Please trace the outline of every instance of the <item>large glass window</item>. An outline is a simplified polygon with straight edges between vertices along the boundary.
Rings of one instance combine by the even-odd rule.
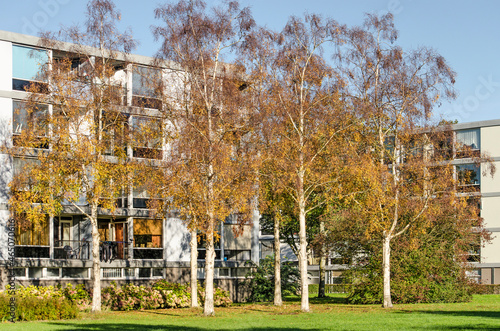
[[[161,159],[162,157],[163,132],[161,119],[152,117],[138,116],[133,116],[132,119],[133,141],[134,148],[133,149],[133,156],[136,157],[146,158]]]
[[[149,67],[139,66],[135,66],[132,75],[132,106],[160,109],[162,105],[160,98],[162,94],[162,85],[161,87],[162,79],[161,70]]]
[[[458,148],[457,153],[457,157],[476,156],[480,149],[480,131],[478,128],[476,129],[461,130],[456,132],[456,137]]]
[[[162,234],[163,228],[162,226],[163,222],[161,219],[134,219],[134,247],[149,248],[163,248]]]
[[[24,91],[30,84],[30,82],[44,82],[43,74],[41,69],[44,64],[48,62],[47,52],[44,50],[28,47],[16,45],[13,45],[12,49],[13,51],[13,69],[12,73],[13,81],[13,89]]]
[[[31,245],[44,246],[49,246],[49,222],[48,217],[46,219],[36,224],[25,221],[25,222],[20,221],[16,228],[16,245],[20,245],[27,246]]]
[[[49,113],[48,106],[43,104],[38,104],[33,106],[29,106],[24,102],[16,100],[13,100],[13,139],[14,145],[38,148],[48,148],[47,142],[45,138],[48,134],[48,119]],[[19,137],[25,132],[24,139]]]
[[[474,191],[478,191],[480,186],[480,170],[479,165],[473,164],[462,164],[456,166],[457,177],[458,183],[461,189],[461,190]]]

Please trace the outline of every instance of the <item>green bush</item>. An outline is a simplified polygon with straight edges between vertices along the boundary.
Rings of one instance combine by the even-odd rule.
[[[157,290],[149,287],[139,286],[129,283],[118,287],[115,282],[112,282],[111,286],[107,287],[102,290],[102,305],[114,310],[132,310],[155,309],[163,307],[164,301],[161,293]]]
[[[420,245],[418,249],[412,248],[403,236],[394,241],[393,246],[398,248],[392,251],[391,260],[391,290],[392,302],[396,304],[416,303],[466,302],[472,300],[472,289],[470,281],[466,276],[461,264],[456,262],[452,247],[436,242],[435,247],[428,243]],[[377,249],[370,256],[367,264],[351,268],[345,272],[346,282],[353,285],[348,296],[348,302],[355,304],[370,304],[383,303],[383,285],[381,249]]]
[[[110,286],[102,290],[102,305],[113,310],[135,310],[165,308],[181,308],[190,307],[191,298],[190,287],[186,285],[171,283],[164,280],[159,280],[152,285],[152,287],[138,286],[131,284],[125,284],[119,287],[113,281]],[[232,303],[228,292],[216,287],[214,290],[214,304],[216,307],[227,306]],[[204,288],[199,286],[198,289],[198,296],[201,303],[204,303]]]
[[[44,297],[38,297],[26,295],[26,292],[21,291],[21,295],[15,295],[15,301],[16,313],[15,320],[18,321],[54,320],[67,319],[73,319],[77,317],[79,309],[75,303],[70,301],[63,297],[54,297],[50,296]],[[3,292],[0,296],[0,320],[10,320],[10,297]]]
[[[229,292],[217,287],[214,287],[214,306],[217,307],[226,307],[232,304],[232,299],[231,301]],[[203,305],[205,300],[205,288],[202,286],[198,286],[198,298],[201,305]]]
[[[274,297],[274,256],[266,256],[266,258],[261,260],[259,265],[257,266],[251,262],[246,263],[253,265],[253,271],[246,275],[245,284],[250,293],[248,301],[255,302],[271,301]],[[286,261],[281,264],[281,278],[282,294],[283,296],[297,294],[299,287],[299,281],[300,277],[298,269],[292,262]]]
[[[473,293],[476,294],[500,294],[500,284],[487,284],[489,285],[483,284],[474,284],[473,287]]]

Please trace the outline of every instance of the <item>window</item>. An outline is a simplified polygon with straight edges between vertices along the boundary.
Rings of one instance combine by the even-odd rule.
[[[103,115],[102,126],[102,130],[103,138],[105,145],[105,149],[104,153],[108,155],[122,156],[126,156],[127,152],[127,145],[128,141],[129,129],[128,121],[129,115],[121,113],[117,114],[107,113]]]
[[[474,236],[474,240],[469,244],[469,248],[467,254],[467,261],[470,262],[480,262],[481,248],[481,239],[479,234],[478,234]]]
[[[43,268],[35,267],[30,267],[29,269],[28,267],[29,274],[28,272],[28,277],[31,278],[38,279],[42,278]]]
[[[477,156],[480,150],[480,129],[469,129],[467,130],[461,130],[456,132],[456,139],[458,147],[457,157]]]
[[[40,104],[28,107],[26,103],[21,101],[13,100],[13,139],[14,145],[37,148],[48,148],[48,142],[46,138],[48,134],[48,119],[49,111],[47,105]],[[21,134],[25,134],[23,138],[21,138]]]
[[[151,248],[163,248],[162,239],[162,220],[142,219],[134,219],[134,247]]]
[[[151,276],[151,268],[139,268],[138,278],[150,278]]]
[[[16,45],[12,45],[13,55],[13,65],[12,78],[13,76],[12,86],[13,90],[25,91],[34,82],[39,85],[39,87],[46,91],[46,83],[42,83],[46,80],[43,78],[42,67],[48,60],[47,52],[44,50],[28,47]]]
[[[161,70],[149,67],[135,66],[132,75],[132,105],[134,106],[148,108],[161,109],[162,105],[161,100],[157,98],[162,95],[162,85],[161,87],[162,79]]]
[[[462,191],[479,191],[480,187],[480,172],[479,165],[473,164],[463,164],[459,165],[456,165],[456,168],[458,184]]]
[[[27,246],[33,245],[40,246],[49,246],[49,220],[46,216],[45,220],[37,224],[32,223],[27,221],[20,221],[16,228],[16,245]]]
[[[152,277],[164,277],[164,269],[162,268],[153,268],[152,271]]]
[[[62,268],[62,278],[78,278],[83,279],[88,278],[88,269],[86,268]]]
[[[49,278],[60,278],[60,269],[58,268],[47,268],[46,271],[46,277]]]
[[[140,116],[133,116],[132,121],[133,145],[133,156],[143,158],[162,159],[163,132],[161,119],[157,118]]]

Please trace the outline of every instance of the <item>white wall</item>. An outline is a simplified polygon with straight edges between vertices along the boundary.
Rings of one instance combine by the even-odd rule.
[[[12,42],[0,41],[0,90],[11,91],[12,89]]]
[[[484,127],[480,129],[481,138],[481,151],[488,153],[490,157],[500,157],[500,126],[493,126],[491,127]]]
[[[489,229],[500,228],[500,197],[483,197],[481,204],[481,216],[484,220],[484,226]],[[491,243],[487,243],[486,246],[481,248],[481,263],[500,263],[500,232],[493,232],[492,235],[493,239]]]
[[[500,161],[492,162],[492,164],[496,167],[496,171],[492,178],[489,170],[489,166],[485,163],[481,164],[481,181],[480,179],[481,187],[481,194],[494,193],[500,193]]]
[[[170,218],[166,220],[165,229],[165,259],[169,262],[190,262],[190,248],[189,243],[190,239],[190,235],[186,226],[182,220],[175,218]]]

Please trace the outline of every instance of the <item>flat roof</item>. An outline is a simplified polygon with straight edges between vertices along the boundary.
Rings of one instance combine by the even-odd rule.
[[[41,38],[23,34],[0,30],[0,40],[29,46],[40,47]],[[75,46],[84,47],[84,51],[88,54],[96,56],[100,56],[99,49],[84,45],[78,45],[73,43],[58,41],[60,40],[55,40],[55,46],[50,48],[70,52],[75,51]],[[128,54],[121,52],[117,52],[117,60],[125,61],[143,65],[152,65],[155,59],[151,57],[133,54]],[[174,61],[163,61],[163,68],[181,69]]]
[[[491,120],[479,121],[473,122],[459,123],[452,125],[453,130],[470,129],[474,128],[487,127],[496,126],[500,126],[500,119],[493,119],[495,120]]]

